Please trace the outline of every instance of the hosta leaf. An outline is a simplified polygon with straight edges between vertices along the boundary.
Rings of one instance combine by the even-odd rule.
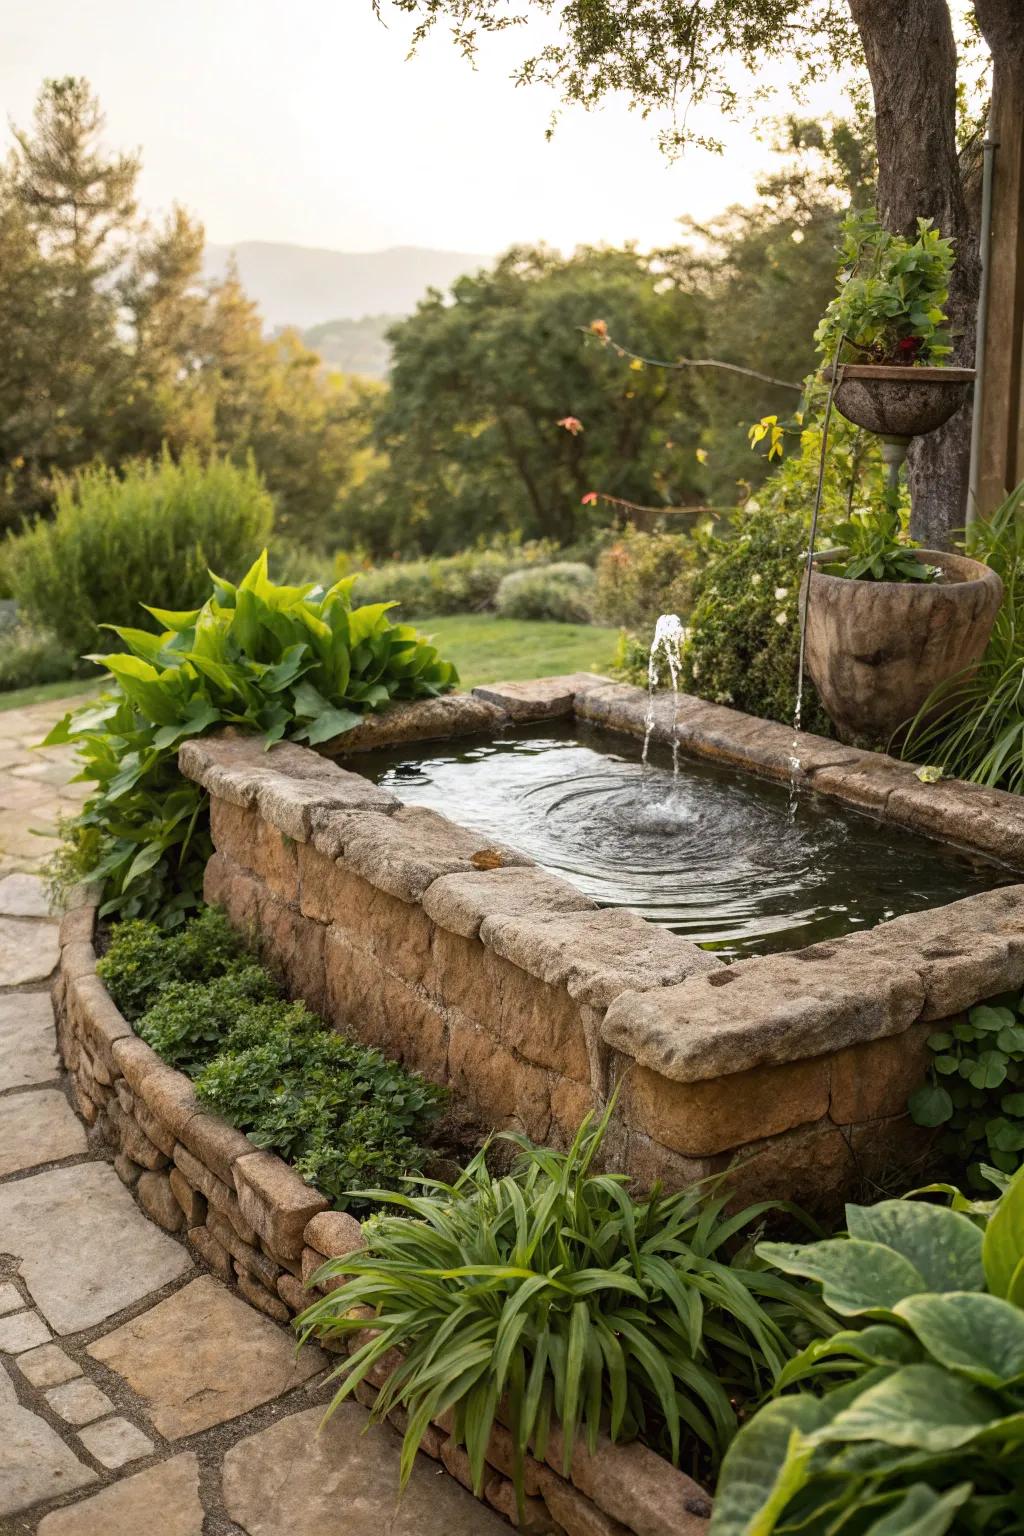
[[[995,1296],[1008,1297],[1017,1268],[1024,1260],[1024,1168],[1020,1168],[999,1200],[985,1228],[982,1250],[985,1274],[989,1289]]]
[[[853,1360],[873,1365],[883,1364],[896,1366],[913,1362],[920,1358],[920,1350],[903,1329],[885,1324],[874,1324],[861,1329],[843,1330],[827,1338],[816,1340],[786,1365],[775,1383],[775,1390],[780,1391],[805,1377],[819,1374],[814,1368],[823,1362],[833,1365]]]
[[[942,1495],[920,1482],[912,1486],[889,1511],[866,1529],[865,1536],[942,1536],[951,1529],[958,1510],[969,1500],[973,1491],[973,1483],[962,1483]]]
[[[829,1401],[801,1395],[774,1400],[761,1409],[735,1438],[723,1459],[711,1528],[712,1536],[769,1536],[789,1501],[804,1486],[813,1449],[806,1438],[828,1421],[832,1411]]]
[[[875,1441],[888,1445],[945,1454],[966,1445],[984,1431],[995,1419],[991,1397],[940,1366],[913,1363],[896,1371],[868,1389],[813,1436],[815,1440],[832,1442]]]
[[[967,1216],[939,1206],[905,1200],[879,1202],[870,1207],[846,1206],[847,1223],[851,1236],[884,1245],[910,1262],[927,1283],[919,1289],[940,1292],[950,1290],[982,1290],[985,1282],[981,1258],[982,1236],[977,1226]]]
[[[951,1292],[944,1295],[925,1295],[907,1298],[894,1309],[903,1318],[929,1353],[941,1364],[984,1386],[997,1388],[1024,1375],[1024,1313],[1008,1302],[994,1296],[972,1292]]]
[[[850,1238],[829,1240],[807,1245],[799,1245],[764,1242],[757,1245],[758,1255],[785,1272],[817,1280],[822,1284],[824,1302],[834,1310],[845,1315],[865,1314],[886,1317],[903,1298],[932,1289],[921,1273],[906,1257],[879,1243]]]

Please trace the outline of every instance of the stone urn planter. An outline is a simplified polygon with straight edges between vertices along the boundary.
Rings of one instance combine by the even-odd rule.
[[[880,436],[903,440],[934,431],[945,423],[963,403],[968,385],[975,377],[974,369],[951,367],[918,367],[845,363],[841,365],[841,371],[834,398],[836,409],[850,422]]]
[[[961,555],[922,549],[913,552],[919,561],[940,567],[943,576],[935,583],[885,582],[852,579],[828,574],[828,562],[841,558],[843,551],[827,551],[815,556],[806,621],[806,666],[842,742],[887,745],[895,732],[908,723],[937,685],[976,665],[985,650],[1002,597],[1003,585],[996,571]],[[807,574],[801,590],[800,611],[803,616]]]

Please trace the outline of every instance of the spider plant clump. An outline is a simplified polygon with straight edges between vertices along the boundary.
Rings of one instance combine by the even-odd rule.
[[[376,1397],[375,1417],[401,1404],[409,1414],[400,1465],[404,1485],[429,1422],[451,1411],[456,1441],[465,1445],[477,1491],[483,1486],[486,1449],[496,1418],[507,1425],[514,1445],[513,1476],[522,1516],[524,1456],[545,1457],[552,1427],[561,1425],[566,1475],[579,1435],[593,1451],[600,1431],[619,1441],[638,1437],[699,1473],[717,1463],[736,1431],[743,1405],[760,1399],[814,1328],[835,1326],[808,1290],[770,1272],[753,1254],[754,1229],[768,1202],[727,1216],[726,1195],[695,1189],[665,1197],[657,1187],[645,1201],[631,1198],[623,1175],[594,1173],[593,1166],[611,1111],[597,1124],[588,1116],[567,1153],[557,1153],[508,1134],[520,1153],[512,1172],[500,1178],[488,1170],[485,1147],[452,1185],[421,1179],[422,1193],[360,1192],[398,1213],[381,1212],[364,1224],[364,1249],[326,1263],[318,1275],[345,1281],[296,1320],[302,1336],[338,1339],[367,1326],[365,1308],[373,1310],[372,1333],[339,1368],[335,1408],[393,1347],[404,1357]]]
[[[990,519],[974,524],[966,541],[967,553],[992,567],[1003,580],[1004,596],[982,661],[968,672],[948,680],[929,696],[911,723],[901,750],[904,758],[940,768],[943,775],[1017,793],[1024,792],[1024,483],[1020,484]]]

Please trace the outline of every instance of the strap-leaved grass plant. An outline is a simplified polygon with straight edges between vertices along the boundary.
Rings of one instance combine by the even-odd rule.
[[[373,1310],[372,1335],[339,1368],[335,1408],[393,1347],[404,1357],[379,1393],[373,1412],[378,1418],[400,1403],[409,1412],[400,1465],[403,1486],[430,1421],[451,1410],[456,1440],[466,1446],[477,1492],[483,1484],[486,1448],[496,1417],[507,1424],[514,1443],[514,1480],[522,1516],[524,1454],[544,1456],[552,1426],[561,1425],[567,1474],[577,1434],[593,1449],[601,1431],[615,1440],[639,1437],[696,1468],[718,1461],[737,1429],[738,1406],[761,1397],[811,1330],[834,1327],[810,1292],[770,1272],[746,1247],[729,1259],[734,1240],[771,1207],[764,1203],[727,1216],[725,1195],[696,1189],[634,1201],[623,1176],[592,1172],[611,1109],[598,1124],[588,1116],[568,1153],[557,1153],[510,1135],[521,1152],[513,1172],[500,1178],[489,1171],[484,1151],[476,1156],[453,1186],[423,1179],[423,1194],[372,1191],[370,1198],[399,1212],[374,1215],[364,1226],[365,1249],[327,1262],[318,1277],[347,1278],[296,1321],[303,1338],[318,1334],[336,1339],[368,1326],[362,1307]]]
[[[212,575],[212,594],[200,609],[182,612],[149,607],[159,632],[113,626],[126,651],[90,657],[114,676],[114,686],[97,701],[62,719],[44,744],[74,743],[82,765],[78,778],[96,783],[75,826],[72,838],[89,857],[67,861],[75,879],[88,872],[105,883],[102,916],[155,918],[163,927],[175,927],[200,902],[203,870],[210,853],[206,795],[177,772],[177,750],[183,740],[228,723],[259,734],[268,746],[286,737],[314,746],[355,727],[367,712],[383,710],[393,701],[436,696],[458,683],[457,671],[413,627],[388,621],[389,602],[351,607],[352,576],[324,591],[314,586],[282,586],[269,580],[266,550],[237,586]]]

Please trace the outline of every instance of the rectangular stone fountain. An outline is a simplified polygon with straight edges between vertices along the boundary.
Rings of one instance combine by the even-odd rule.
[[[674,1186],[724,1170],[743,1193],[826,1202],[890,1165],[913,1163],[926,1144],[905,1113],[907,1095],[924,1078],[927,1034],[977,1002],[1024,983],[1024,866],[1024,810],[1016,797],[957,783],[923,784],[908,764],[801,733],[745,715],[686,696],[656,700],[650,738],[663,751],[678,733],[685,795],[654,816],[690,813],[709,782],[741,826],[729,846],[743,850],[742,816],[751,814],[748,865],[770,840],[795,836],[812,876],[817,836],[848,857],[850,812],[869,815],[849,865],[877,860],[886,884],[862,880],[862,897],[830,915],[820,889],[798,888],[798,923],[787,921],[784,889],[774,911],[736,915],[735,892],[717,885],[717,913],[700,911],[698,840],[684,822],[664,835],[692,837],[681,871],[691,880],[678,932],[622,906],[599,906],[587,859],[533,845],[513,813],[516,790],[472,801],[464,781],[442,783],[436,807],[416,802],[439,759],[408,744],[478,738],[443,755],[484,775],[511,729],[541,723],[531,734],[552,753],[551,730],[613,732],[620,806],[642,806],[645,789],[635,747],[650,722],[644,692],[585,674],[538,683],[500,685],[390,710],[330,745],[340,754],[391,753],[375,766],[380,784],[294,745],[264,752],[260,743],[226,734],[185,744],[181,770],[210,789],[215,854],[208,867],[206,894],[256,937],[291,989],[343,1028],[450,1086],[487,1126],[519,1128],[538,1140],[564,1145],[584,1115],[620,1086],[607,1160],[646,1182],[659,1177]],[[601,814],[576,797],[585,778],[566,762],[567,819],[601,840]],[[932,890],[905,879],[899,908],[901,866],[931,869]],[[732,963],[691,941],[693,935],[722,944]],[[872,924],[890,908],[905,914]]]

